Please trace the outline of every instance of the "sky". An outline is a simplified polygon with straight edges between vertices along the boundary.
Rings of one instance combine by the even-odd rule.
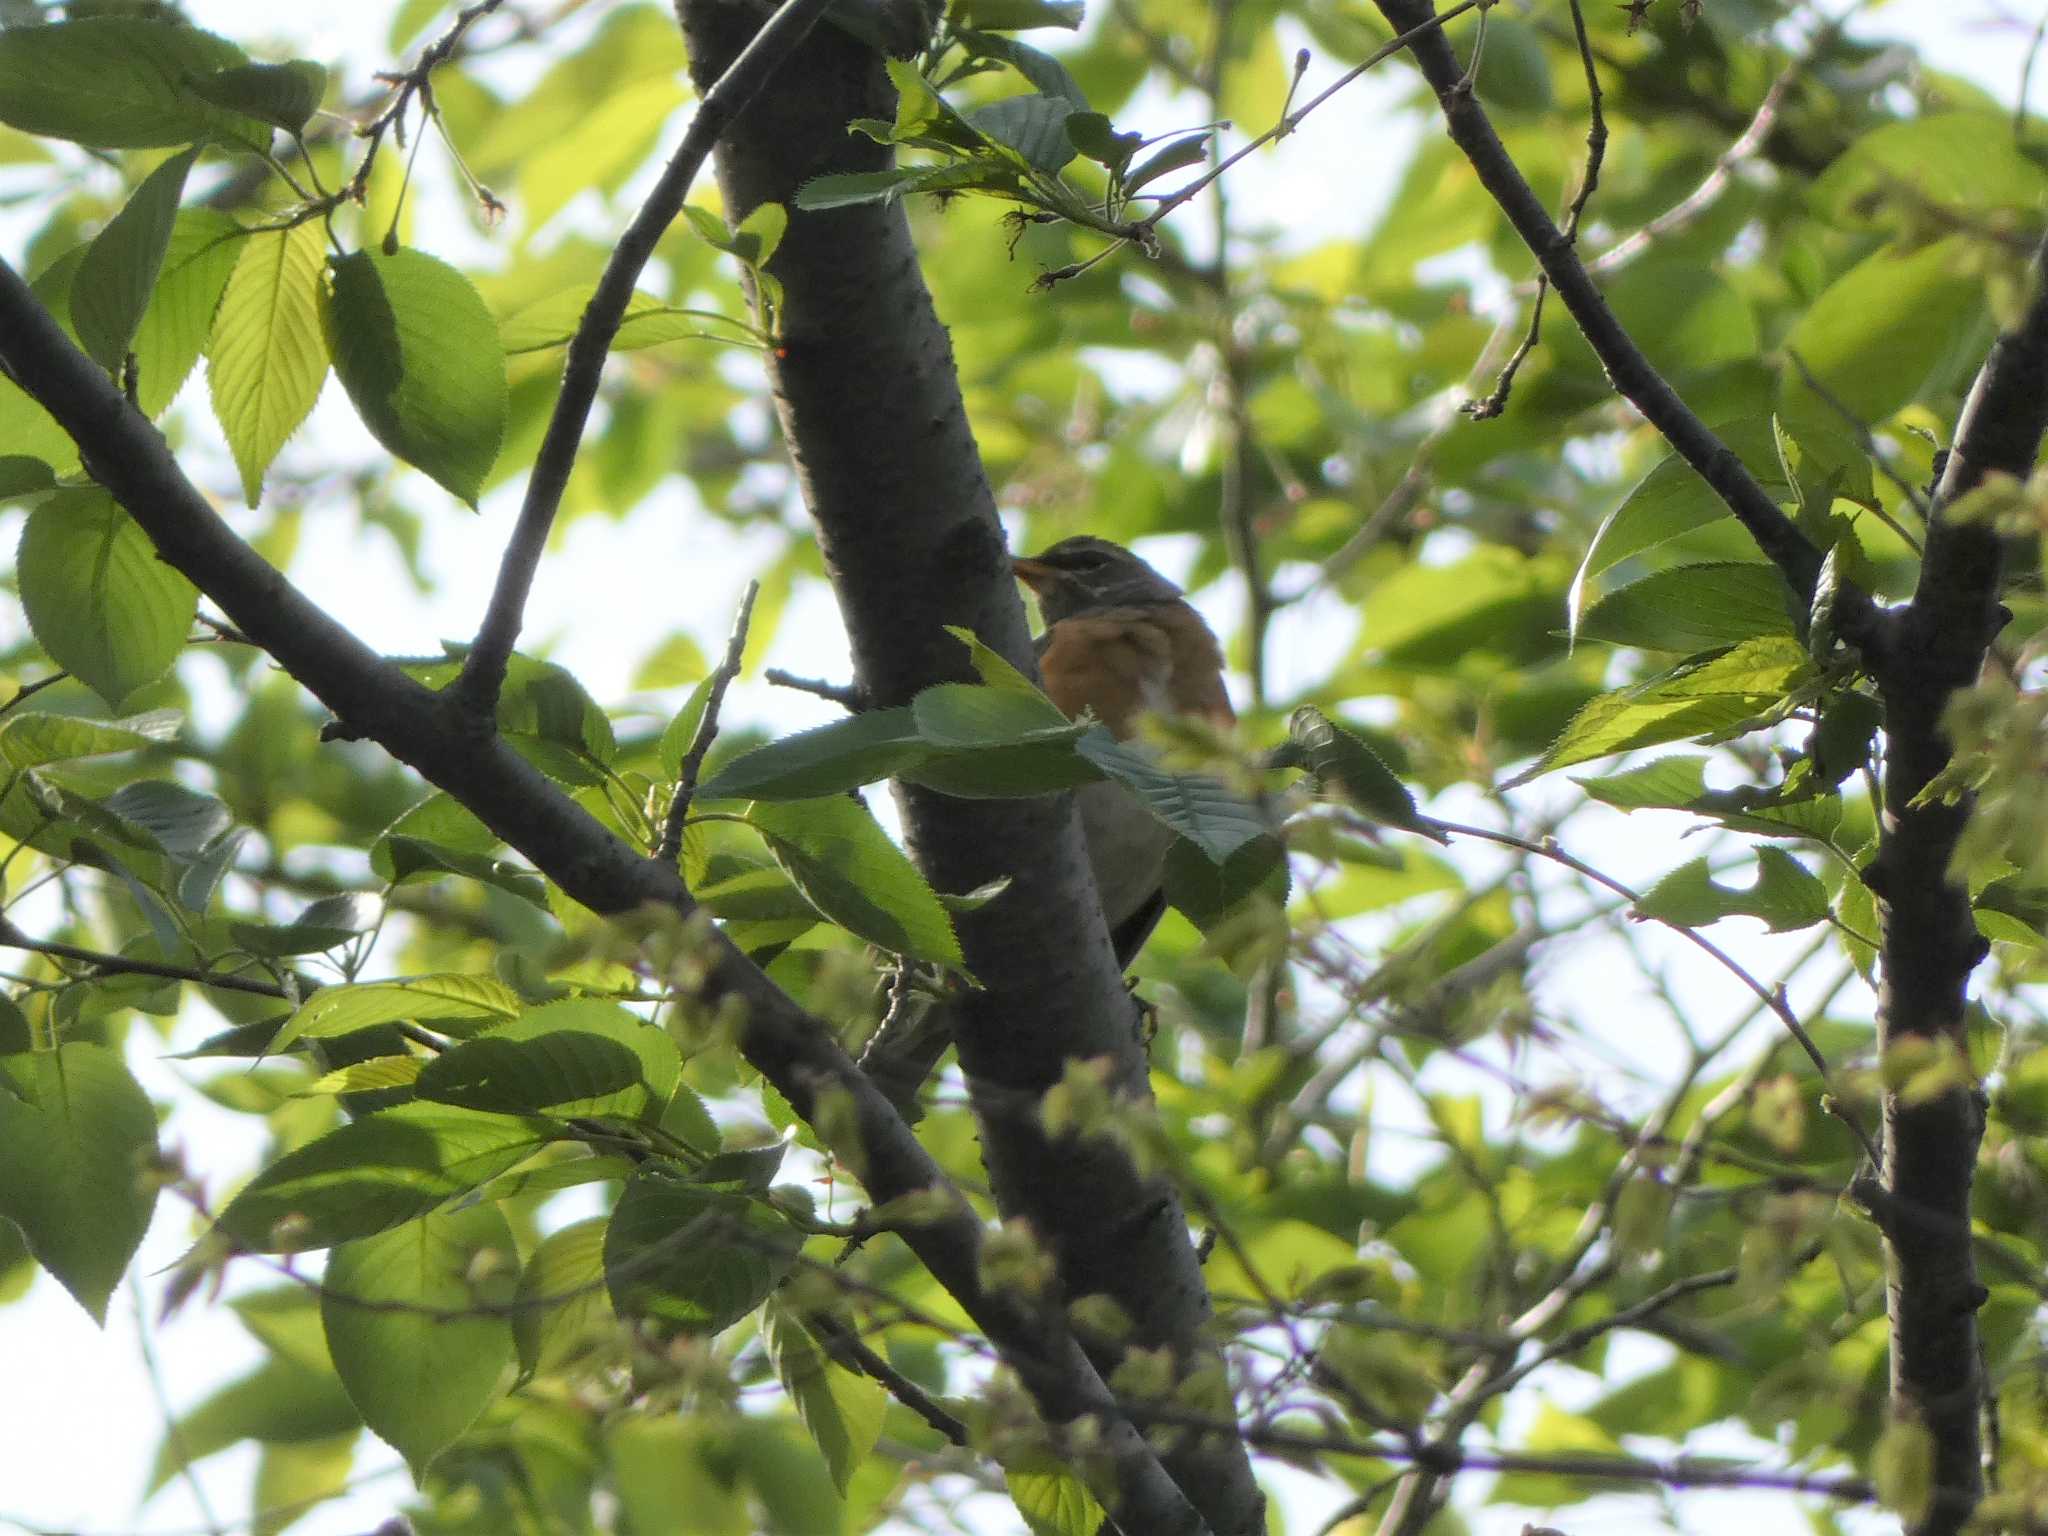
[[[163,1432],[165,1400],[182,1409],[258,1361],[257,1351],[225,1310],[196,1306],[163,1328],[145,1322],[160,1276],[191,1239],[186,1213],[164,1201],[138,1263],[139,1285],[116,1295],[103,1333],[45,1276],[24,1301],[0,1309],[0,1354],[13,1389],[0,1394],[0,1526],[159,1536],[233,1523],[247,1508],[254,1452],[242,1449],[210,1459],[198,1470],[210,1514],[182,1483],[141,1504],[145,1473]],[[679,517],[677,502],[660,497],[626,520],[581,519],[544,564],[530,610],[526,644],[544,642],[602,700],[623,696],[633,665],[675,620],[676,571],[687,568],[699,642],[713,650],[761,546],[717,523]],[[417,654],[474,629],[510,506],[487,499],[481,519],[437,518],[425,556],[441,583],[426,599],[417,594],[385,542],[310,518],[294,578],[378,649]],[[1276,150],[1251,158],[1232,177],[1234,205],[1243,215],[1284,208],[1301,240],[1354,231],[1364,223],[1357,201],[1340,209],[1326,193],[1331,166],[1341,164],[1370,211],[1392,191],[1352,149],[1388,132],[1385,103],[1405,82],[1379,71],[1334,100]],[[1990,0],[1897,0],[1867,8],[1855,26],[1864,35],[1908,38],[1934,62],[2010,100],[2039,3],[2002,5]],[[299,8],[286,30],[309,57],[348,60],[352,79],[384,63],[385,2]],[[367,1440],[357,1454],[360,1490],[293,1527],[306,1536],[339,1536],[372,1528],[404,1499],[407,1485],[394,1452]],[[179,1112],[165,1132],[209,1172],[250,1165],[261,1150],[261,1126],[178,1091]],[[822,588],[802,591],[767,662],[810,675],[845,673],[838,621]],[[1787,1536],[1809,1528],[1782,1500],[1701,1495],[1686,1503],[1693,1528],[1713,1531],[1740,1520],[1748,1536]],[[1282,696],[1290,674],[1309,677],[1337,616],[1306,604],[1285,614],[1272,650]],[[275,0],[188,0],[194,20],[229,37],[251,41],[275,30]],[[828,705],[747,685],[734,694],[734,712],[788,729],[830,717]],[[306,430],[310,453],[351,453],[362,432],[341,402],[330,397]],[[1613,1501],[1572,1513],[1572,1536],[1604,1536],[1640,1528],[1644,1505]],[[137,1050],[130,1061],[157,1098],[169,1096],[184,1068]],[[1524,1511],[1474,1510],[1476,1536],[1510,1536],[1522,1528]],[[1194,596],[1221,630],[1235,616],[1235,594],[1222,584]],[[602,571],[609,622],[599,630],[583,622],[592,572]],[[29,222],[0,213],[0,253],[16,260]],[[1314,1529],[1314,1507],[1297,1484],[1286,1499],[1299,1531]],[[1143,550],[1172,575],[1188,552],[1169,541]],[[1304,83],[1304,97],[1342,66],[1317,59]],[[2031,80],[2031,105],[2048,110],[2048,69]],[[1302,210],[1328,210],[1329,227],[1301,223]],[[12,546],[19,519],[0,519],[0,543]],[[1616,874],[1632,877],[1627,848],[1615,849]]]

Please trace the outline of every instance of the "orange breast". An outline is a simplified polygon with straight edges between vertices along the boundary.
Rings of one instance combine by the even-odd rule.
[[[1226,724],[1235,718],[1220,678],[1222,656],[1214,636],[1193,609],[1179,604],[1163,608],[1113,608],[1063,619],[1046,634],[1039,661],[1048,694],[1070,718],[1089,710],[1120,738],[1128,735],[1140,715],[1151,712],[1198,715]]]

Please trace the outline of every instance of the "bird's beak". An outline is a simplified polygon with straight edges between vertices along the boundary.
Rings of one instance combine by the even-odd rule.
[[[1013,574],[1035,591],[1041,590],[1042,585],[1052,580],[1055,574],[1052,567],[1041,561],[1026,557],[1015,557],[1012,563]]]

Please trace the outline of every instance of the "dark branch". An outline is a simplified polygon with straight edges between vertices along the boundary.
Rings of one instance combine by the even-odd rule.
[[[1537,259],[1550,284],[1606,370],[1610,381],[1711,487],[1798,593],[1811,599],[1823,555],[1805,538],[1729,447],[1687,406],[1619,323],[1563,230],[1555,223],[1510,156],[1470,87],[1448,41],[1435,26],[1432,0],[1377,0],[1378,8],[1399,33],[1414,36],[1408,46],[1443,108],[1447,129],[1505,215]],[[1842,630],[1845,635],[1860,633],[1868,601],[1857,594]]]
[[[759,581],[750,581],[743,595],[723,657],[711,676],[704,708],[691,743],[681,763],[676,790],[667,813],[655,857],[670,864],[679,856],[685,824],[706,755],[717,736],[724,695],[740,669],[751,616],[759,591]]]
[[[452,692],[463,709],[476,721],[491,719],[523,618],[525,604],[571,473],[608,354],[641,273],[664,233],[680,211],[692,184],[722,132],[798,46],[834,0],[787,0],[709,89],[673,158],[618,242],[568,348],[562,388],[528,481],[521,512],[505,552],[487,611]]]

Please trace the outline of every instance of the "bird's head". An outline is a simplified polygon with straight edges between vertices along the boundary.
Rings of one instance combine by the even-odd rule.
[[[1109,540],[1083,535],[1064,539],[1035,556],[1014,558],[1013,571],[1036,595],[1046,626],[1093,609],[1169,602],[1181,597],[1181,590],[1133,553]]]

